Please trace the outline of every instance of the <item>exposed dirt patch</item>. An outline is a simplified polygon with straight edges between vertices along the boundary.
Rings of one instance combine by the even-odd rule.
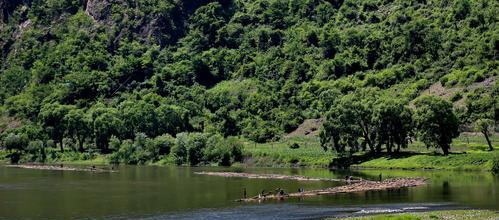
[[[323,122],[324,122],[324,118],[319,118],[317,119],[308,119],[298,126],[298,128],[285,136],[287,137],[306,136],[318,136],[320,127],[321,127]]]
[[[3,133],[5,130],[10,129],[17,128],[21,126],[22,124],[23,123],[19,120],[13,117],[9,117],[5,115],[1,116],[0,117],[0,133]]]
[[[479,88],[492,88],[495,84],[497,76],[492,76],[480,82],[477,82],[465,87],[457,87],[447,88],[442,85],[440,81],[433,84],[426,90],[422,91],[420,95],[434,95],[442,97],[448,100],[450,100],[454,95],[458,93],[462,93],[466,91],[471,91],[475,90]],[[454,106],[459,107],[464,106],[465,96],[466,95],[462,94],[463,97],[458,100],[454,102]],[[409,105],[414,108],[413,102]]]

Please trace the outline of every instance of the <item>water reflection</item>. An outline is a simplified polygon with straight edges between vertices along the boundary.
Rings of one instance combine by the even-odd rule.
[[[355,208],[376,205],[387,207],[399,204],[451,203],[467,207],[499,210],[498,177],[488,173],[464,172],[380,170],[342,171],[331,171],[324,169],[283,169],[249,168],[193,167],[155,167],[121,166],[116,173],[100,173],[36,170],[0,167],[0,218],[43,219],[106,218],[111,217],[123,218],[163,216],[186,214],[208,209],[215,213],[226,212],[245,212],[236,210],[264,209],[268,206],[287,207],[309,207],[316,212],[330,213],[337,209],[348,207]],[[287,199],[282,201],[267,201],[261,204],[242,204],[233,201],[242,197],[244,187],[248,196],[253,196],[264,190],[273,190],[279,187],[294,193],[301,187],[306,190],[336,186],[337,182],[273,180],[229,178],[193,174],[200,171],[235,171],[257,173],[270,173],[331,178],[342,178],[347,175],[377,180],[382,172],[383,178],[419,176],[429,178],[429,185],[418,187],[384,191],[376,191],[342,194],[328,196]]]

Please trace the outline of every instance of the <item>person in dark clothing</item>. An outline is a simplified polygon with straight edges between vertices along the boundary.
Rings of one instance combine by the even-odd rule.
[[[245,198],[247,198],[247,193],[246,188],[243,188],[243,198],[247,199]]]

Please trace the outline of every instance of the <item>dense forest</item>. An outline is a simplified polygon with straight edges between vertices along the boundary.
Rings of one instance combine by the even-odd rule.
[[[447,155],[450,142],[462,131],[480,130],[487,137],[498,120],[499,29],[495,26],[498,19],[499,2],[484,0],[149,0],[14,0],[0,2],[0,77],[1,145],[9,150],[11,161],[44,161],[64,151],[80,152],[85,157],[98,153],[111,154],[112,162],[134,164],[157,159],[170,153],[177,164],[193,164],[217,162],[225,166],[241,159],[241,146],[236,137],[260,143],[277,140],[298,127],[305,119],[326,118],[320,136],[323,147],[341,153],[363,151],[391,153],[405,147],[414,136],[430,147],[441,148]]]

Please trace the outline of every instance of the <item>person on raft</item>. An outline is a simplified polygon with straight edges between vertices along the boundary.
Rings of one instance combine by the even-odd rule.
[[[278,188],[274,191],[276,191],[275,195],[279,196],[283,196],[288,195],[282,188]]]
[[[259,193],[259,198],[265,198],[265,190],[262,190],[260,194]]]
[[[347,176],[349,175],[345,176],[345,180],[348,184],[352,181],[353,177],[351,176]]]

